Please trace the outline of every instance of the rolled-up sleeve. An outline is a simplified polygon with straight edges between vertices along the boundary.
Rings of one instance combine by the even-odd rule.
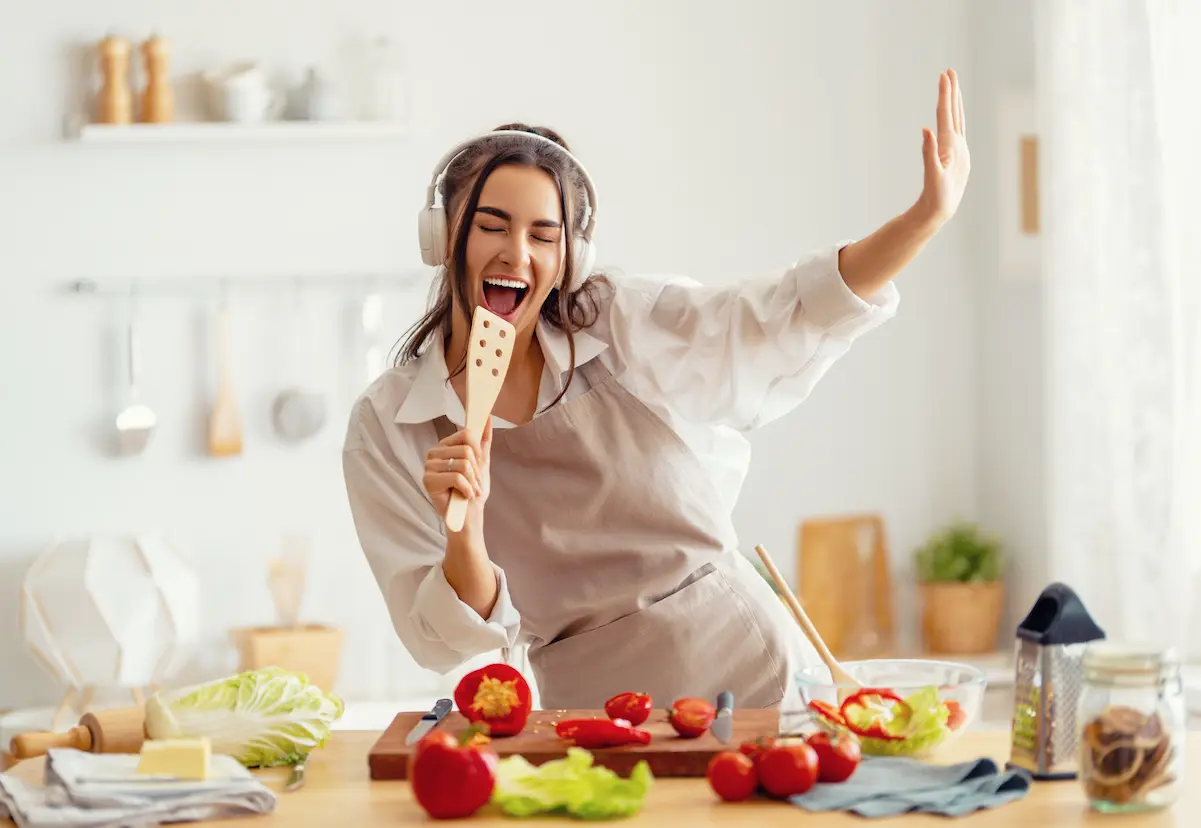
[[[515,645],[521,617],[512,603],[503,569],[493,563],[498,585],[498,599],[486,620],[461,600],[446,579],[442,566],[446,541],[441,522],[418,483],[388,451],[386,441],[370,433],[379,425],[353,422],[351,427],[365,430],[348,441],[343,450],[343,471],[350,509],[358,539],[383,596],[395,630],[411,656],[421,667],[447,674],[474,656]]]
[[[625,368],[626,380],[641,395],[651,395],[690,420],[748,431],[781,417],[803,401],[830,366],[847,352],[856,339],[895,315],[900,297],[892,282],[865,300],[848,288],[837,265],[842,243],[799,260],[781,276],[712,287],[689,279],[632,279],[618,284],[611,310],[612,337]]]

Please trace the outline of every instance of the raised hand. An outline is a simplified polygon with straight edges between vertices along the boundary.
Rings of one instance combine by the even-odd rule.
[[[956,211],[964,193],[970,170],[970,156],[966,139],[966,129],[962,97],[957,75],[953,69],[940,74],[938,100],[936,114],[936,133],[928,128],[923,128],[924,183],[918,206],[927,219],[937,226],[947,221]]]

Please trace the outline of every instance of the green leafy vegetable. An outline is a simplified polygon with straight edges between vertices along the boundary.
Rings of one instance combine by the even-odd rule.
[[[646,761],[639,761],[627,779],[622,779],[610,769],[594,765],[592,753],[575,746],[568,748],[566,757],[535,766],[519,755],[511,755],[500,760],[497,767],[492,802],[506,814],[515,817],[528,817],[538,814],[565,813],[577,818],[592,820],[624,818],[638,813],[654,779]]]
[[[927,686],[904,698],[911,712],[907,712],[903,706],[897,705],[890,708],[895,714],[881,716],[881,711],[873,707],[848,707],[847,716],[857,727],[866,728],[877,720],[888,734],[906,737],[897,741],[865,737],[860,739],[863,752],[875,755],[913,755],[923,753],[937,746],[952,731],[948,725],[949,709],[940,700],[936,686]]]
[[[146,701],[146,731],[151,739],[209,737],[213,752],[231,755],[246,767],[266,767],[294,764],[325,743],[332,725],[344,713],[344,704],[338,696],[323,691],[311,683],[306,675],[270,667],[171,691],[158,691]]]

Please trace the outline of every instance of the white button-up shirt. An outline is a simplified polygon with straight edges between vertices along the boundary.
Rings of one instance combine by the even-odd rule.
[[[804,400],[824,373],[858,337],[894,315],[900,297],[891,282],[866,302],[849,290],[837,268],[839,245],[812,254],[775,278],[711,287],[686,279],[613,278],[595,326],[575,334],[577,367],[564,401],[589,390],[577,366],[600,358],[616,380],[674,429],[707,470],[728,509],[733,510],[749,466],[750,447],[744,433],[784,415]],[[417,359],[383,373],[356,402],[350,418],[343,454],[345,481],[356,532],[400,638],[418,665],[446,674],[474,656],[516,645],[521,616],[512,603],[503,570],[494,564],[499,594],[490,616],[485,619],[461,601],[444,576],[445,527],[421,484],[427,452],[439,441],[433,420],[443,415],[460,428],[466,419],[463,404],[449,383],[442,338],[436,335]],[[537,410],[543,410],[562,390],[571,362],[566,334],[539,320],[536,337],[546,357]],[[513,427],[496,417],[493,428]]]

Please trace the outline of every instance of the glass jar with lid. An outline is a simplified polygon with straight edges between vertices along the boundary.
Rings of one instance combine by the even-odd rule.
[[[1084,685],[1078,702],[1079,754],[1079,776],[1092,809],[1107,812],[1132,812],[1166,808],[1177,800],[1184,782],[1186,757],[1186,711],[1179,659],[1173,650],[1150,646],[1126,645],[1102,641],[1088,646],[1082,658]]]

